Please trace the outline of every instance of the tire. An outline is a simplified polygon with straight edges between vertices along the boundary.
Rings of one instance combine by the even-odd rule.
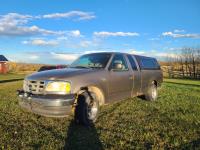
[[[145,95],[145,99],[149,101],[155,101],[157,99],[158,95],[157,86],[153,83],[152,82],[148,89],[147,93]]]
[[[78,96],[77,104],[75,108],[75,113],[74,118],[76,123],[86,126],[89,126],[96,121],[98,116],[99,110],[99,103],[97,99],[95,98],[95,94],[93,93],[85,92]]]

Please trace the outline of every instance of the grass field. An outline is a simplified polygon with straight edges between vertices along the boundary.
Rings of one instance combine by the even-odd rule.
[[[128,99],[123,101],[108,105],[102,107],[98,120],[93,127],[89,128],[78,126],[73,123],[72,117],[61,119],[41,117],[21,110],[18,105],[16,91],[18,89],[22,87],[22,81],[18,81],[5,83],[0,83],[0,149],[60,149],[64,148],[69,149],[90,149],[94,150],[99,149],[159,149],[163,148],[190,149],[200,149],[200,81],[166,79],[162,87],[159,91],[160,95],[157,101],[153,102],[144,101],[139,98]],[[3,77],[0,76],[1,81]]]
[[[4,75],[5,74],[0,74],[0,83],[2,83],[16,81],[22,80],[24,78],[25,74],[18,74],[14,73],[16,74],[12,73],[11,73]]]

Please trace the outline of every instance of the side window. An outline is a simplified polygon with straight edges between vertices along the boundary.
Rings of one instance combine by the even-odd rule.
[[[142,69],[160,69],[160,67],[158,63],[155,59],[151,58],[142,58],[141,61],[141,65]]]
[[[135,62],[132,56],[131,55],[127,55],[127,56],[132,68],[132,70],[137,70],[137,67]]]
[[[119,54],[117,54],[113,57],[110,68],[115,71],[127,71],[128,69],[128,67],[123,55]]]

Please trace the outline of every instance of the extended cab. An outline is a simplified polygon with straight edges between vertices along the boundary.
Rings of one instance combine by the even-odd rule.
[[[97,119],[99,110],[99,106],[115,101],[137,96],[144,95],[146,99],[152,101],[157,99],[158,94],[157,89],[161,84],[163,80],[162,72],[156,59],[149,57],[113,52],[107,52],[105,53],[95,53],[83,55],[73,62],[69,67],[64,69],[44,71],[35,73],[26,77],[24,81],[23,90],[19,90],[18,94],[20,98],[19,101],[20,106],[33,112],[44,116],[61,117],[68,116],[73,108],[76,120],[81,123],[86,124]]]

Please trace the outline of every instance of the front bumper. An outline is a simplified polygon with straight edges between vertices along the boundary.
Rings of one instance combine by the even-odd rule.
[[[71,114],[71,110],[75,100],[75,95],[73,94],[63,96],[57,95],[33,95],[29,93],[27,93],[23,91],[18,91],[19,101],[19,105],[23,108],[34,113],[45,116],[52,117],[65,117]]]

